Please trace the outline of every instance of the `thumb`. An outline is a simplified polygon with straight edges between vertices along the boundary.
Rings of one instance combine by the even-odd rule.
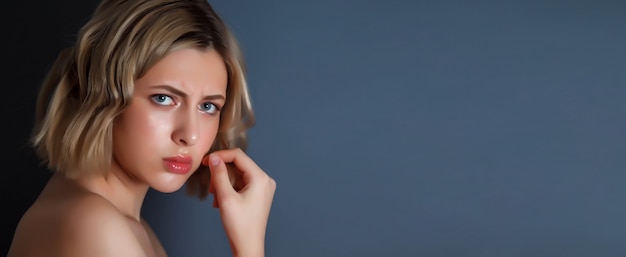
[[[215,190],[216,196],[224,197],[233,193],[236,193],[234,189],[231,184],[226,165],[220,157],[214,154],[211,154],[208,159],[208,165],[210,170],[212,183]]]

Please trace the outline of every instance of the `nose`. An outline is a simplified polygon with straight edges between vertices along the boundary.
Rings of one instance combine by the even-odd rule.
[[[196,112],[192,111],[186,111],[183,113],[182,111],[175,114],[177,115],[175,130],[172,133],[172,140],[177,144],[183,146],[189,146],[193,145],[197,143],[199,139],[199,125],[198,116]]]

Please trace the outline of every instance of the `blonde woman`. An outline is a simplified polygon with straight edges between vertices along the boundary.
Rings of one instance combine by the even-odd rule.
[[[276,186],[275,182],[244,153],[246,145],[246,130],[255,123],[248,93],[242,56],[236,40],[220,18],[205,0],[103,0],[88,21],[79,31],[76,43],[61,53],[49,72],[39,93],[35,125],[32,142],[42,160],[54,173],[40,195],[23,216],[16,230],[8,257],[29,256],[92,256],[166,256],[166,252],[149,226],[141,217],[141,207],[149,187],[161,192],[175,192],[187,184],[188,192],[202,198],[214,193],[213,207],[218,208],[234,256],[263,256],[266,226]]]

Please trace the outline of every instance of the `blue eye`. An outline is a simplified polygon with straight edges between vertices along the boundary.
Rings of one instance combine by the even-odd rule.
[[[152,100],[156,103],[160,105],[171,105],[173,104],[173,100],[170,96],[159,94],[160,95],[156,95],[152,96]]]
[[[218,109],[217,105],[207,102],[208,103],[204,103],[199,106],[200,110],[210,114],[214,114],[219,111],[219,107]]]

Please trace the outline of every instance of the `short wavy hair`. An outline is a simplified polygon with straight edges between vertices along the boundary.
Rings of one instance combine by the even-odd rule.
[[[227,26],[206,0],[103,0],[90,18],[79,31],[75,44],[61,52],[47,74],[38,95],[33,134],[31,140],[38,155],[47,168],[71,177],[77,177],[96,172],[109,170],[112,159],[112,128],[114,119],[129,105],[133,94],[135,80],[142,77],[154,64],[173,51],[183,48],[215,49],[224,60],[228,75],[226,101],[221,113],[219,129],[213,145],[207,154],[216,150],[236,148],[246,149],[247,143],[246,131],[255,124],[255,120],[247,87],[244,61],[238,42]],[[187,192],[202,199],[208,195],[209,171],[202,165],[187,181]]]

